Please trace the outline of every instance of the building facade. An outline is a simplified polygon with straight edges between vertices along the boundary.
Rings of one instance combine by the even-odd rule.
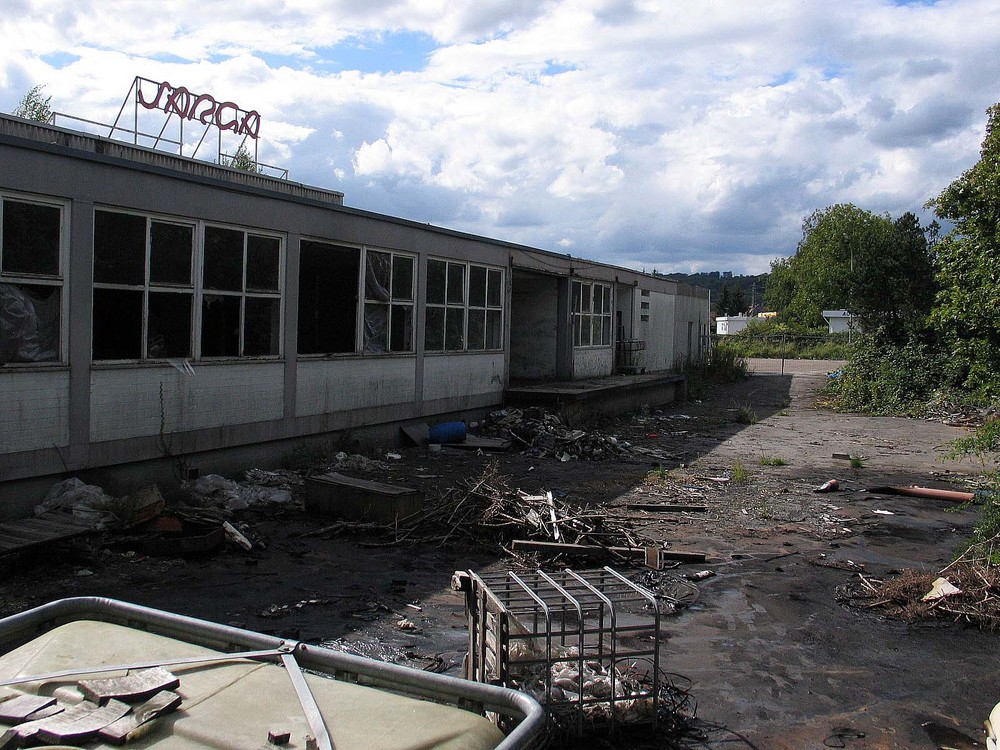
[[[344,431],[466,414],[500,405],[509,380],[568,379],[614,373],[617,341],[642,338],[648,369],[668,370],[687,358],[698,358],[709,321],[708,292],[642,273],[346,207],[342,194],[158,152],[98,137],[0,115],[0,517],[29,509],[24,490],[33,483],[40,487],[68,474],[116,471],[121,477],[193,458],[207,467],[271,456],[302,440]]]

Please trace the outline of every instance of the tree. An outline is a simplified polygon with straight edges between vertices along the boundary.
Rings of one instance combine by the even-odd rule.
[[[940,287],[933,316],[934,323],[946,338],[951,356],[965,367],[965,387],[989,397],[1000,395],[1000,257],[1000,103],[987,109],[988,120],[979,161],[944,189],[940,195],[928,203],[940,217],[954,224],[954,229],[934,246],[934,260]]]
[[[803,223],[803,237],[794,256],[774,262],[764,298],[788,322],[805,326],[823,325],[821,313],[824,309],[848,309],[858,317],[861,327],[883,339],[899,342],[907,339],[911,332],[924,326],[933,299],[934,285],[928,237],[936,235],[936,224],[925,230],[911,212],[894,221],[888,214],[877,215],[851,204],[838,204],[814,212]]]
[[[45,85],[36,85],[27,92],[13,112],[14,116],[41,122],[50,122],[53,114],[50,104],[52,96],[43,96]]]
[[[738,286],[734,286],[731,297],[731,301],[729,311],[729,315],[740,315],[744,314],[748,311],[749,305],[746,299],[746,295],[742,288]]]
[[[245,145],[241,144],[237,150],[236,154],[227,160],[224,156],[221,161],[222,165],[239,170],[254,173],[258,173],[262,172],[256,161]]]
[[[732,294],[728,284],[724,284],[720,296],[716,303],[716,315],[721,317],[729,315],[729,310],[732,303]]]

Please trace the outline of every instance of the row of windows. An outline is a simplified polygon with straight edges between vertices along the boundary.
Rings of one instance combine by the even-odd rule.
[[[269,357],[281,353],[284,250],[281,236],[236,228],[199,224],[108,210],[96,210],[94,220],[93,359],[100,361],[176,358]],[[303,240],[300,247],[299,303],[297,312],[298,354],[413,352],[417,258],[407,254]],[[65,232],[62,207],[5,197],[0,200],[0,363],[61,361],[61,310]],[[503,270],[476,264],[430,259],[427,264],[427,296],[424,345],[427,351],[478,351],[503,349]]]
[[[611,345],[612,315],[613,311],[611,285],[580,281],[574,281],[572,286],[573,324],[574,346],[580,347],[595,346],[607,346]]]

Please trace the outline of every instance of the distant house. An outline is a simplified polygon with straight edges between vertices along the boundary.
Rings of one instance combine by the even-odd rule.
[[[717,335],[734,335],[746,329],[751,318],[747,316],[737,315],[735,316],[720,316],[716,318],[716,331]]]
[[[829,333],[840,333],[859,330],[856,320],[856,316],[848,311],[843,310],[826,310],[822,311],[822,315],[827,322]]]

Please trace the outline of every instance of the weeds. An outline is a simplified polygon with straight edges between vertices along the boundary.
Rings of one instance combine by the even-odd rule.
[[[850,467],[853,469],[859,469],[864,468],[865,464],[864,456],[856,455],[853,454],[849,456]]]
[[[772,456],[762,455],[759,461],[759,465],[777,467],[789,465],[787,460],[777,456]]]
[[[738,407],[736,411],[735,421],[740,424],[751,425],[756,424],[758,420],[758,417],[755,411],[750,404],[746,403]]]
[[[751,474],[744,464],[741,459],[737,458],[734,462],[730,472],[730,478],[733,483],[742,485],[749,484],[752,480],[752,476]]]

